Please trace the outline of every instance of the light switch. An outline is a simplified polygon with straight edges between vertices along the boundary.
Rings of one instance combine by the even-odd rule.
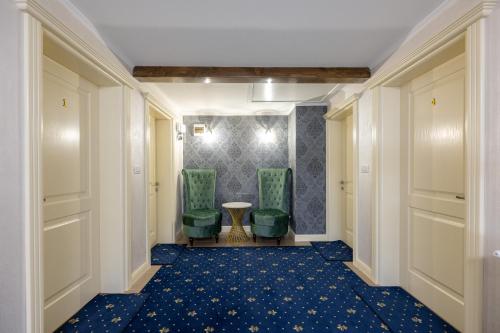
[[[142,170],[141,171],[141,167],[137,166],[136,165],[133,169],[133,173],[136,174],[141,174]]]
[[[369,173],[370,171],[370,166],[368,165],[361,165],[360,170],[361,173]]]

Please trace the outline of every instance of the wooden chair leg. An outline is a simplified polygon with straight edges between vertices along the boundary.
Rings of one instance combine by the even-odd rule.
[[[278,237],[277,240],[277,245],[279,246],[281,241],[281,237]]]
[[[215,235],[215,242],[218,243],[219,239],[219,235]]]
[[[255,243],[257,238],[256,234],[253,234],[253,240]]]
[[[191,236],[189,239],[189,243],[191,247],[192,247],[194,243],[194,240]]]

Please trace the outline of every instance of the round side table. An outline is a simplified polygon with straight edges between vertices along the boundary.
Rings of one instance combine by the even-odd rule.
[[[252,205],[251,203],[241,202],[229,202],[227,203],[223,203],[221,206],[227,209],[232,218],[232,225],[229,233],[227,239],[230,242],[236,243],[237,242],[243,242],[249,240],[248,236],[244,230],[242,223],[242,220],[245,213],[246,209],[250,208]]]

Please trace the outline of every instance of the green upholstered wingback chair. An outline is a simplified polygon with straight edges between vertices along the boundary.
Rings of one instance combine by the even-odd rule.
[[[254,210],[250,216],[251,231],[255,242],[257,236],[277,238],[278,246],[280,243],[281,237],[287,234],[290,220],[289,205],[290,207],[290,183],[291,169],[280,168],[274,169],[257,169],[259,193],[259,208]]]
[[[191,247],[195,238],[209,238],[214,236],[217,243],[221,227],[222,214],[218,210],[214,208],[216,179],[216,171],[213,169],[184,169],[182,172],[184,180],[185,196],[185,211],[183,215],[183,232],[189,239]]]

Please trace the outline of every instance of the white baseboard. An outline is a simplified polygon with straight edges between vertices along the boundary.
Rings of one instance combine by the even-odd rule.
[[[298,242],[302,242],[321,241],[327,241],[328,237],[327,234],[295,234],[295,241]]]
[[[355,267],[360,271],[368,278],[372,281],[373,284],[376,284],[372,276],[372,269],[365,263],[358,259],[355,259],[353,262],[354,267]]]
[[[230,231],[231,227],[232,226],[222,226],[222,232],[226,233]],[[249,232],[251,231],[251,227],[248,225],[244,225],[243,227],[245,231],[245,232]]]
[[[130,288],[144,275],[146,271],[150,269],[151,265],[150,262],[146,261],[142,264],[142,265],[133,272],[132,272],[130,280],[129,287]]]

